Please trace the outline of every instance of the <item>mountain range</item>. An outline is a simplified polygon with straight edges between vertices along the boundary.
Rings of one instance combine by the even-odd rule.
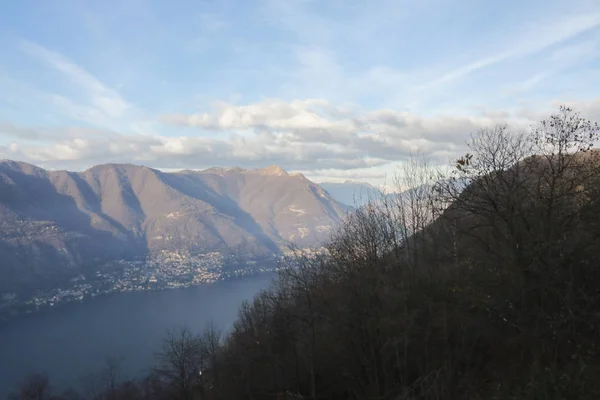
[[[234,253],[246,257],[262,256],[277,253],[290,244],[300,247],[318,246],[328,239],[331,231],[352,208],[334,199],[327,191],[300,174],[289,174],[277,165],[255,170],[215,168],[199,171],[190,170],[168,173],[147,167],[128,164],[109,164],[96,166],[82,172],[50,171],[26,163],[6,160],[0,162],[0,280],[0,290],[39,278],[50,278],[75,272],[85,267],[112,260],[145,257],[167,251],[187,251],[198,254],[210,252]]]
[[[381,190],[367,182],[359,182],[349,180],[342,182],[322,182],[318,184],[329,193],[336,200],[348,206],[354,207],[364,205],[371,201],[381,198],[382,194]]]

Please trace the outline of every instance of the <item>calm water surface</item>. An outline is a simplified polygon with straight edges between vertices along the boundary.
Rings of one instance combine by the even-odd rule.
[[[211,319],[219,328],[227,330],[236,318],[238,308],[243,300],[252,298],[259,290],[268,286],[275,275],[266,274],[189,288],[151,292],[120,293],[92,299],[79,303],[67,304],[45,312],[20,317],[0,326],[0,399],[4,399],[9,391],[27,374],[35,371],[47,374],[55,386],[61,387],[72,384],[77,389],[83,374],[100,369],[106,355],[125,355],[124,368],[126,377],[136,377],[144,373],[153,361],[153,354],[167,329],[184,325],[199,333]]]

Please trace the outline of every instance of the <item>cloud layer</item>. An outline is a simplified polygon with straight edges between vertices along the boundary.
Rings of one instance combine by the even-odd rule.
[[[14,142],[0,149],[0,158],[17,158],[50,167],[82,168],[95,163],[124,162],[147,164],[159,168],[204,168],[212,166],[232,166],[259,167],[269,163],[279,164],[290,170],[299,170],[316,177],[381,179],[385,174],[376,167],[393,166],[407,159],[411,153],[426,153],[435,161],[443,163],[465,150],[464,144],[470,134],[480,129],[509,119],[517,129],[527,127],[543,115],[522,110],[515,115],[504,112],[484,111],[475,117],[440,116],[427,118],[388,109],[364,111],[354,107],[336,106],[320,98],[289,102],[271,100],[244,106],[236,106],[220,102],[211,113],[162,115],[162,123],[175,125],[187,135],[122,134],[106,130],[78,128],[50,130],[39,130],[11,125],[0,125],[0,134],[7,138],[20,138],[22,143]],[[600,99],[582,104],[574,104],[587,113],[600,111]]]

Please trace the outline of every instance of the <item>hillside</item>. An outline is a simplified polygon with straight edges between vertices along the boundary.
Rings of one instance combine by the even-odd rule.
[[[396,195],[394,209],[379,201],[355,210],[335,232],[322,255],[298,253],[286,259],[276,281],[240,307],[238,319],[224,336],[211,324],[199,335],[184,328],[168,332],[160,347],[155,372],[135,383],[125,382],[113,398],[129,399],[146,392],[150,381],[154,392],[149,398],[268,399],[492,399],[496,400],[563,399],[594,400],[600,398],[600,316],[600,273],[597,266],[600,258],[600,151],[591,148],[600,141],[600,127],[564,107],[529,133],[513,132],[502,126],[479,131],[469,142],[470,152],[455,162],[453,174],[429,187],[427,181],[415,182],[413,189]],[[34,376],[26,388],[42,378]],[[212,172],[217,175],[228,175],[228,171]]]
[[[110,164],[96,166],[82,172],[48,171],[29,164],[5,160],[0,163],[0,257],[3,261],[0,267],[1,287],[8,288],[40,278],[53,279],[72,275],[85,267],[112,260],[145,257],[165,251],[188,251],[193,254],[212,252],[233,253],[242,258],[272,254],[291,244],[301,247],[317,246],[327,239],[330,231],[343,217],[348,208],[336,201],[318,186],[301,175],[289,174],[277,166],[258,170],[215,169],[166,173],[143,166]]]
[[[600,140],[600,128],[564,107],[529,133],[513,132],[501,126],[477,132],[469,143],[470,153],[457,160],[452,176],[435,184],[434,190],[417,190],[402,194],[424,205],[426,213],[416,215],[407,202],[396,201],[404,209],[391,211],[375,204],[351,215],[327,247],[328,253],[320,259],[298,255],[280,274],[278,282],[241,307],[238,320],[218,351],[210,377],[219,387],[212,391],[210,398],[269,399],[276,393],[283,398],[373,399],[599,399],[600,301],[598,264],[600,243],[600,151],[589,149]]]

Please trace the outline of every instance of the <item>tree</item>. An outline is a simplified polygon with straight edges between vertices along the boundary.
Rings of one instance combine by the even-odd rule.
[[[584,199],[597,189],[600,180],[599,153],[591,150],[591,146],[600,139],[600,128],[565,106],[528,132],[512,132],[506,124],[480,130],[469,142],[470,152],[456,162],[456,176],[437,188],[452,206],[443,216],[454,223],[460,220],[461,233],[483,246],[483,250],[508,265],[514,265],[525,279],[564,258],[565,253],[555,251],[563,244],[565,236],[577,228],[577,218],[585,205]],[[453,184],[459,179],[468,181],[469,185],[463,193],[462,186]]]
[[[204,367],[205,353],[201,338],[197,335],[192,334],[190,330],[184,327],[174,330],[168,330],[162,341],[161,348],[156,354],[158,364],[156,368],[157,375],[165,385],[171,389],[178,399],[188,400],[193,398],[193,389]]]
[[[598,257],[600,226],[597,210],[600,191],[600,152],[591,148],[600,138],[600,128],[566,106],[527,132],[513,132],[505,124],[479,131],[469,142],[470,152],[456,162],[456,178],[470,181],[464,192],[447,184],[441,188],[441,193],[448,196],[451,207],[443,214],[446,220],[460,229],[462,247],[468,255],[470,265],[476,265],[479,275],[487,274],[488,282],[478,284],[485,292],[485,307],[495,320],[512,327],[520,333],[524,351],[536,365],[550,361],[561,365],[572,357],[587,359],[589,352],[596,348],[598,338],[585,321],[591,319],[600,299],[594,287],[599,277],[594,266]]]
[[[8,399],[15,400],[50,400],[52,393],[50,382],[48,377],[39,373],[35,373],[26,378],[20,386],[18,394],[11,394]]]
[[[106,357],[104,367],[101,372],[101,378],[104,383],[105,390],[107,391],[110,399],[115,400],[117,399],[117,389],[119,378],[120,372],[124,358],[123,356],[116,356],[112,355]]]
[[[100,399],[102,397],[104,390],[104,386],[100,375],[96,371],[92,371],[87,373],[81,377],[81,385],[84,394],[87,399],[94,400]]]
[[[310,398],[314,399],[316,395],[316,349],[321,315],[318,311],[320,302],[319,293],[319,279],[323,277],[321,268],[322,262],[320,257],[310,257],[295,250],[292,256],[287,258],[286,262],[280,264],[279,279],[279,295],[292,296],[296,303],[294,307],[288,307],[287,311],[292,320],[296,322],[301,326],[300,335],[296,335],[297,340],[301,340],[307,348],[306,357],[308,361],[310,378]],[[303,335],[304,331],[308,334]]]
[[[202,333],[201,340],[204,353],[203,368],[201,372],[200,382],[202,390],[205,391],[204,387],[206,383],[204,379],[206,372],[210,372],[214,387],[220,388],[220,374],[219,361],[221,346],[222,333],[215,325],[213,321],[210,321],[205,327]]]

